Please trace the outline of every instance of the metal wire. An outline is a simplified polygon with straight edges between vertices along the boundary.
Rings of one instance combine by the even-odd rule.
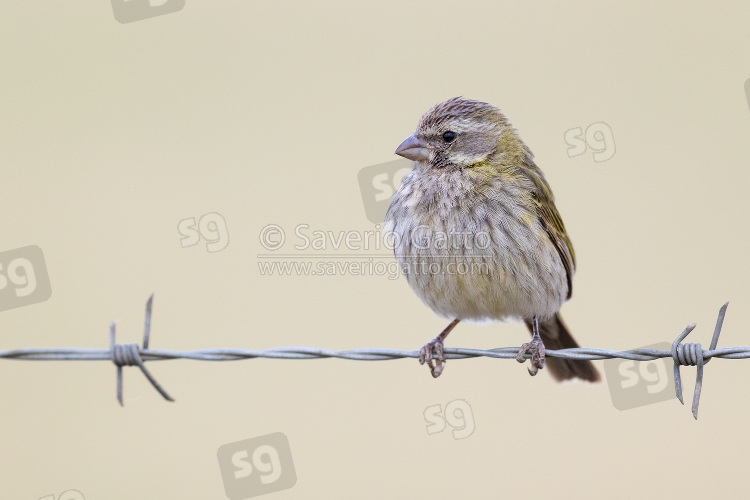
[[[419,350],[406,351],[380,348],[363,348],[344,350],[333,350],[310,347],[284,347],[261,350],[218,348],[189,351],[158,350],[148,348],[153,300],[153,293],[147,301],[144,328],[144,340],[141,348],[136,344],[115,344],[115,323],[110,326],[110,349],[80,348],[29,348],[9,350],[0,350],[0,359],[36,361],[88,361],[109,360],[117,366],[117,397],[122,406],[122,366],[138,366],[155,389],[168,401],[174,401],[148,371],[145,367],[144,362],[183,359],[203,361],[235,361],[258,358],[283,359],[291,360],[333,358],[361,361],[382,361],[405,358],[419,358]],[[680,366],[696,366],[697,370],[692,409],[693,416],[697,419],[698,409],[702,387],[704,365],[713,358],[736,359],[750,358],[750,346],[716,348],[728,305],[728,301],[720,309],[709,350],[703,350],[699,343],[681,343],[697,325],[689,324],[674,341],[671,350],[637,349],[622,351],[594,348],[577,348],[554,350],[546,350],[546,356],[577,360],[602,360],[615,358],[639,361],[649,361],[670,356],[674,362],[675,394],[683,405]],[[505,359],[515,359],[521,347],[505,347],[486,350],[445,347],[444,352],[446,359],[465,359],[481,357]],[[526,353],[525,358],[530,360],[531,354]]]

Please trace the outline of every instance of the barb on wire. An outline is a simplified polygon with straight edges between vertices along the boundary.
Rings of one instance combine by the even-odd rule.
[[[117,369],[117,398],[121,406],[123,406],[123,381],[122,366],[138,366],[147,379],[157,391],[161,394],[163,398],[169,401],[174,401],[154,378],[146,368],[141,357],[141,351],[135,343],[122,345],[116,343],[116,323],[112,322],[110,326],[110,346],[111,358]],[[153,297],[153,293],[147,301],[144,326],[143,351],[148,350],[150,332]]]
[[[233,361],[256,358],[289,359],[293,360],[306,359],[335,358],[362,361],[380,361],[404,358],[419,358],[419,350],[408,351],[378,348],[365,348],[345,350],[332,350],[309,347],[284,347],[261,350],[235,349],[209,349],[189,351],[158,350],[149,348],[153,298],[153,293],[146,304],[143,341],[142,348],[135,344],[117,344],[115,340],[115,323],[110,324],[110,349],[76,348],[33,348],[9,350],[0,350],[0,359],[47,361],[78,360],[109,360],[117,366],[117,398],[122,406],[123,366],[138,366],[151,385],[168,401],[174,401],[145,367],[145,361],[184,359],[206,361]],[[554,350],[546,350],[546,356],[577,360],[602,360],[615,358],[642,361],[671,357],[674,362],[675,395],[683,405],[680,366],[696,366],[697,371],[692,407],[693,416],[697,419],[698,409],[702,387],[704,366],[711,358],[740,359],[750,358],[750,346],[716,348],[728,304],[726,302],[720,309],[709,350],[703,350],[700,343],[681,343],[697,325],[688,325],[674,341],[670,351],[647,349],[636,349],[621,351],[593,348],[574,348]],[[505,359],[516,359],[520,347],[504,347],[486,350],[462,348],[444,348],[445,359],[464,359],[482,357]],[[529,359],[531,355],[527,353],[525,358]]]
[[[680,344],[697,325],[694,323],[687,326],[683,332],[674,340],[671,350],[671,355],[674,361],[674,375],[676,396],[683,405],[682,389],[680,371],[680,365],[697,366],[696,381],[692,406],[692,412],[695,419],[697,419],[699,401],[702,388],[703,374],[703,367],[711,358],[707,359],[700,343],[696,343]],[[716,347],[728,305],[728,301],[720,309],[709,350],[713,351]]]

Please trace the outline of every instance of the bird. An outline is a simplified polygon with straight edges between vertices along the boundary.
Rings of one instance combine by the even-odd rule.
[[[554,195],[540,168],[535,164],[533,155],[501,110],[488,103],[461,97],[455,97],[435,105],[422,116],[415,131],[397,147],[395,154],[413,161],[413,165],[392,197],[382,229],[391,240],[394,253],[403,275],[416,295],[438,315],[451,321],[443,331],[419,350],[419,363],[428,365],[434,378],[440,376],[445,366],[444,340],[460,321],[492,321],[523,320],[532,335],[531,341],[522,345],[516,358],[522,364],[530,356],[529,373],[533,376],[546,366],[555,380],[577,379],[595,383],[601,377],[591,361],[545,357],[545,350],[579,347],[559,313],[562,304],[571,298],[576,261],[573,246],[554,201]]]

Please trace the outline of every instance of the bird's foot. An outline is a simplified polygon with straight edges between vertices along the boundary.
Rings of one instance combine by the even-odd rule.
[[[535,376],[538,372],[538,370],[544,368],[545,360],[545,347],[540,337],[534,337],[531,342],[523,344],[520,349],[516,358],[519,363],[522,363],[526,360],[525,355],[527,352],[531,353],[530,367],[528,369],[531,376]]]
[[[436,378],[440,376],[444,368],[446,361],[444,351],[443,339],[438,336],[423,346],[419,352],[419,360],[420,364],[424,364],[426,362],[430,369],[433,377]],[[435,356],[433,359],[433,348],[435,352]]]

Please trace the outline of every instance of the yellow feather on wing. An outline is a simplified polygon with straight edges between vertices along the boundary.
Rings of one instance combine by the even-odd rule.
[[[567,274],[568,291],[567,300],[572,296],[572,279],[575,269],[575,254],[572,243],[567,233],[563,222],[554,202],[554,196],[548,184],[541,171],[529,156],[518,169],[534,184],[532,195],[537,207],[537,212],[540,221],[551,241],[559,254]]]

